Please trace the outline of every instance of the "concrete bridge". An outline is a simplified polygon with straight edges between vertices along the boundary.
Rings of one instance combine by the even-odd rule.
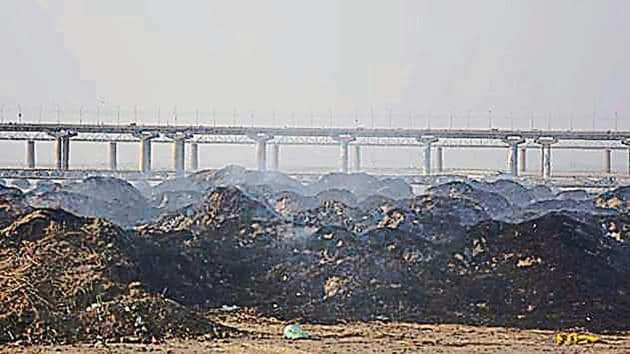
[[[109,144],[109,171],[118,171],[117,156],[117,142],[136,142],[140,145],[139,168],[138,172],[143,175],[150,175],[152,171],[152,143],[170,143],[173,147],[173,170],[177,176],[185,175],[185,151],[189,151],[189,171],[196,171],[199,166],[199,155],[198,144],[254,144],[258,170],[278,170],[280,165],[280,146],[285,145],[339,145],[339,172],[350,172],[350,155],[354,163],[353,170],[361,171],[361,146],[416,146],[420,149],[424,175],[444,172],[444,150],[462,148],[505,148],[507,152],[507,173],[516,176],[526,171],[526,152],[533,149],[540,151],[541,161],[540,176],[547,178],[552,177],[552,149],[602,150],[602,173],[611,174],[611,151],[616,150],[628,151],[628,174],[630,174],[630,131],[517,130],[493,129],[378,129],[352,128],[300,128],[185,126],[144,125],[58,124],[2,123],[0,127],[0,140],[21,140],[26,142],[26,168],[32,170],[36,169],[35,145],[37,141],[54,141],[56,171],[70,171],[69,158],[71,151],[71,141],[105,142]],[[271,150],[271,160],[267,161],[268,144]]]

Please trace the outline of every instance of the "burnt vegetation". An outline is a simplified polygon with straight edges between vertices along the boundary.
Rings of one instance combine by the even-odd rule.
[[[604,332],[630,330],[630,262],[628,196],[627,187],[593,196],[585,192],[556,193],[549,188],[522,185],[506,179],[490,183],[458,179],[430,188],[425,195],[415,196],[409,186],[397,179],[382,180],[365,174],[329,175],[307,185],[277,173],[263,173],[232,167],[213,173],[201,173],[140,192],[126,181],[94,178],[68,185],[43,185],[25,190],[3,187],[0,196],[0,342],[65,343],[84,341],[157,341],[174,337],[224,337],[236,332],[212,321],[203,313],[227,304],[253,308],[259,313],[283,319],[323,323],[370,320],[496,325],[525,328],[565,329],[577,327]]]

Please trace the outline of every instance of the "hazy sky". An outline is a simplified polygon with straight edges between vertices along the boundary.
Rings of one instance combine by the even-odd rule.
[[[231,123],[233,109],[237,109],[239,121],[250,124],[249,112],[255,112],[256,124],[271,124],[274,109],[277,113],[276,123],[311,124],[310,111],[316,124],[328,124],[328,111],[333,110],[336,125],[352,125],[357,117],[362,125],[370,126],[369,110],[375,111],[376,124],[387,124],[390,110],[394,126],[425,125],[430,118],[435,126],[445,123],[452,112],[456,125],[464,126],[467,112],[473,112],[475,125],[484,125],[490,109],[496,125],[506,125],[510,111],[519,126],[527,126],[532,113],[537,125],[569,126],[568,117],[573,116],[573,126],[591,128],[594,111],[600,128],[611,127],[613,112],[619,112],[620,126],[630,129],[630,95],[630,2],[625,0],[423,0],[308,0],[179,0],[0,0],[0,99],[8,115],[18,104],[32,112],[24,117],[35,121],[37,107],[43,103],[46,119],[56,103],[62,107],[64,120],[77,120],[79,106],[83,105],[88,118],[97,105],[110,114],[120,105],[126,118],[136,104],[143,122],[157,121],[156,109],[160,106],[163,121],[176,108],[183,121],[192,122],[194,109],[200,109],[201,123],[210,123],[213,109],[219,123]]]

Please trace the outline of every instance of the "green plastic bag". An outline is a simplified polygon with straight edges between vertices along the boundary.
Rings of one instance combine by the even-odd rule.
[[[285,338],[288,339],[292,340],[305,339],[309,338],[309,334],[302,329],[299,325],[291,324],[293,325],[288,325],[284,327],[283,333]]]

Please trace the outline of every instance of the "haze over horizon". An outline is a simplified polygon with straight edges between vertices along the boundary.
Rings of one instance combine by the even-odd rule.
[[[0,2],[0,39],[4,54],[0,60],[0,99],[7,120],[14,118],[18,106],[25,111],[24,120],[35,121],[42,115],[48,120],[55,120],[57,103],[61,108],[60,121],[94,121],[97,106],[104,121],[115,122],[119,105],[125,122],[133,120],[133,106],[137,106],[136,120],[146,123],[164,122],[178,115],[181,123],[327,126],[331,124],[338,126],[373,125],[398,127],[450,125],[449,116],[454,115],[453,126],[487,127],[489,118],[497,126],[529,126],[532,119],[537,127],[612,129],[615,111],[621,128],[629,130],[630,74],[630,24],[625,17],[630,11],[630,3],[622,0],[501,1],[497,0],[465,1],[445,0],[368,2],[356,0],[336,1],[329,0],[209,1],[115,0],[105,1],[34,0],[8,0]],[[407,165],[419,158],[416,152],[393,157],[387,152],[375,152],[375,163],[394,161]],[[89,153],[75,149],[73,160],[90,162]],[[494,166],[505,158],[503,153],[488,159]],[[471,124],[467,119],[468,111],[473,115]]]

